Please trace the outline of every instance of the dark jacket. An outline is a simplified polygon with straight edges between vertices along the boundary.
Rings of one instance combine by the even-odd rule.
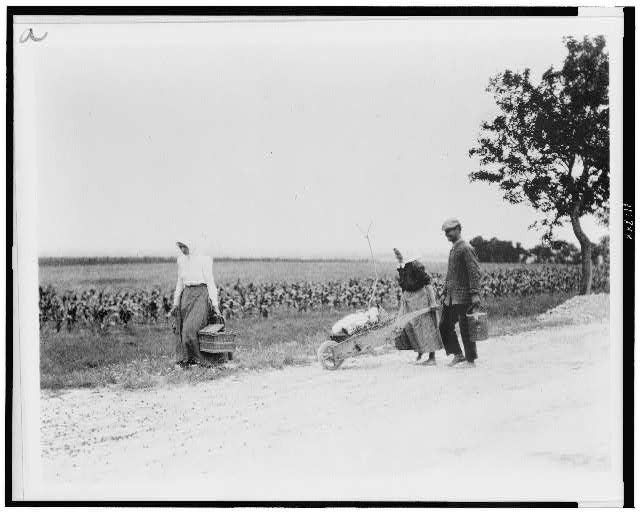
[[[480,295],[480,280],[481,274],[479,262],[474,248],[464,240],[459,239],[452,247],[450,252],[444,290],[444,296],[445,304],[470,304],[472,295]]]

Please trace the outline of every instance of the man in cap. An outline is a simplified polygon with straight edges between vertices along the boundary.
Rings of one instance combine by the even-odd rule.
[[[480,268],[478,259],[474,248],[461,238],[461,224],[456,218],[450,218],[444,222],[442,228],[447,239],[453,244],[449,256],[447,273],[444,287],[442,319],[439,326],[446,353],[455,355],[449,366],[459,365],[466,367],[474,367],[477,356],[476,343],[470,340],[469,332],[466,314],[472,305],[477,305],[480,301]],[[459,322],[460,330],[464,348],[463,356],[455,329],[455,322]]]

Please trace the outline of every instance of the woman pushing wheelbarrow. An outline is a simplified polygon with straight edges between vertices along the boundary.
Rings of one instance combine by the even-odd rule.
[[[399,261],[398,273],[402,294],[398,314],[394,317],[386,313],[383,308],[377,306],[346,316],[333,325],[330,339],[321,344],[318,350],[318,359],[325,369],[337,370],[346,358],[357,356],[368,352],[376,347],[392,342],[401,350],[416,350],[419,361],[425,352],[430,353],[426,362],[420,364],[435,365],[435,351],[443,347],[438,326],[440,319],[438,306],[430,277],[426,272],[423,265],[414,258],[403,263],[401,253],[394,248]]]
[[[420,364],[429,365],[436,365],[435,351],[444,348],[439,330],[440,316],[440,311],[431,279],[424,266],[415,256],[405,260],[399,250],[394,247],[394,252],[398,261],[398,280],[402,293],[400,301],[400,306],[392,335],[396,348],[400,350],[413,350],[417,352],[417,361],[421,360],[424,353],[428,353],[428,359]]]

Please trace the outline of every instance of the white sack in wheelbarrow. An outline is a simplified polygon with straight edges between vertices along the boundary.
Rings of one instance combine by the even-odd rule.
[[[334,324],[332,328],[332,334],[337,336],[342,335],[350,335],[359,330],[371,324],[377,323],[379,319],[379,312],[377,307],[373,307],[366,311],[359,311],[343,318]]]

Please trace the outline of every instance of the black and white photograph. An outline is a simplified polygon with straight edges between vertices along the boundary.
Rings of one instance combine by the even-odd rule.
[[[147,14],[8,12],[13,143],[13,291],[11,500],[340,503],[549,502],[621,508],[624,498],[623,467],[623,276],[623,8],[578,8],[573,15],[551,9],[510,16],[474,12],[428,15],[278,12]]]

